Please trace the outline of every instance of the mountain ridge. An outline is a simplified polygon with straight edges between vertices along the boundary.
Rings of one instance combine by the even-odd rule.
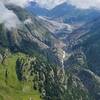
[[[26,8],[22,8],[18,6],[12,5],[5,5],[6,8],[14,13],[20,22],[20,24],[17,28],[13,27],[9,29],[2,23],[0,25],[0,69],[1,67],[0,74],[0,100],[7,100],[7,98],[18,100],[35,99],[37,98],[42,100],[66,100],[66,98],[69,100],[99,100],[100,96],[100,70],[99,65],[100,55],[100,48],[99,44],[100,44],[99,36],[100,31],[99,27],[100,25],[99,12],[92,9],[83,11],[72,7],[73,6],[62,4],[54,8],[51,15],[53,18],[43,17],[36,15],[30,11]],[[68,10],[68,16],[64,13]],[[38,5],[34,4],[35,6],[37,10]],[[58,12],[61,7],[61,12]],[[63,19],[59,20],[60,16]],[[65,9],[69,7],[71,9]],[[70,19],[74,21],[72,23]],[[81,25],[77,25],[78,22]],[[67,22],[64,21],[66,18]],[[7,90],[9,92],[7,95]],[[13,91],[13,96],[11,95]],[[12,83],[16,83],[15,85]],[[36,97],[34,98],[34,94]],[[87,19],[90,18],[90,20]],[[26,92],[26,97],[25,95]]]

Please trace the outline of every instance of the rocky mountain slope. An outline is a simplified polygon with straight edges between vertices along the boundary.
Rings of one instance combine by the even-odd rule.
[[[99,75],[99,70],[100,70],[98,66],[100,65],[99,62],[99,58],[100,60],[99,55],[99,48],[100,50],[99,45],[99,35],[100,37],[99,33],[100,33],[99,27],[100,23],[100,19],[98,18],[97,18],[94,20],[89,22],[85,25],[75,31],[68,36],[70,37],[68,37],[70,41],[72,48],[72,49],[77,50],[75,49],[79,49],[81,48],[85,54],[87,58],[87,61],[89,65],[91,70],[95,73]],[[66,40],[68,40],[67,38]]]
[[[20,53],[13,53],[8,50],[9,49],[2,48],[1,50],[0,48],[0,52],[3,59],[0,59],[1,63],[0,64],[0,100],[7,100],[7,98],[11,99],[12,100],[25,100],[29,99],[44,100],[66,100],[67,97],[70,100],[81,100],[79,99],[86,100],[91,100],[89,94],[87,90],[79,79],[73,75],[68,72],[65,73],[64,70],[59,67],[49,63],[44,59],[42,58],[45,58],[38,55],[32,55],[30,56],[26,54]]]
[[[18,18],[19,22],[18,26],[14,27],[6,27],[4,22],[0,24],[0,70],[0,100],[7,100],[8,98],[11,100],[28,100],[26,99],[33,100],[67,100],[65,99],[72,100],[99,100],[100,96],[100,82],[99,53],[100,49],[99,44],[99,32],[100,18],[93,19],[99,15],[97,11],[95,15],[91,16],[91,14],[94,13],[94,10],[88,11],[91,13],[85,15],[82,12],[77,12],[76,9],[77,8],[67,5],[71,9],[62,9],[67,7],[65,3],[53,9],[51,16],[55,14],[62,6],[61,12],[57,13],[57,17],[56,15],[52,17],[53,19],[60,18],[60,17],[65,18],[63,14],[65,14],[66,10],[70,13],[68,17],[67,22],[73,24],[70,22],[70,19],[76,22],[80,23],[80,21],[84,21],[85,24],[81,26],[76,28],[71,26],[71,25],[60,22],[37,16],[29,12],[25,9],[14,5],[4,5],[8,10],[13,11]],[[76,13],[77,13],[75,19],[71,17]],[[90,18],[91,17],[92,21],[87,22],[87,19]],[[74,9],[75,10],[73,14],[69,11]],[[79,15],[82,14],[82,19]],[[44,10],[43,8],[39,10]],[[86,19],[83,18],[85,16]]]
[[[67,69],[68,71],[68,69],[74,73],[82,80],[84,84],[88,89],[92,95],[94,95],[96,100],[99,100],[100,96],[99,94],[100,92],[100,81],[99,83],[100,77],[100,73],[99,75],[100,71],[99,66],[100,66],[99,61],[100,60],[99,55],[100,48],[99,45],[99,40],[100,36],[99,35],[100,31],[99,33],[100,19],[98,18],[97,18],[94,20],[89,22],[83,26],[73,32],[69,35],[67,39],[65,39],[65,40],[68,45],[67,50],[65,51],[70,51],[71,55],[67,61],[66,60],[65,65]],[[94,89],[94,92],[91,92],[92,89]],[[69,44],[68,42],[69,40]]]
[[[53,33],[55,37],[59,38],[59,40],[63,40],[65,38],[71,33],[72,33],[73,30],[75,30],[75,27],[72,25],[61,22],[53,20],[47,19],[49,18],[39,16],[40,20],[38,20],[42,22],[44,27],[46,27],[49,31]]]
[[[93,9],[95,8],[91,9],[79,9],[72,5],[67,3],[66,2],[59,5],[52,9],[48,10],[44,8],[42,8],[35,2],[30,2],[30,4],[26,9],[31,12],[34,13],[39,16],[45,16],[49,18],[49,19],[53,19],[54,21],[54,19],[60,21],[62,21],[66,23],[75,24],[82,24],[90,20],[91,22],[91,20],[96,18],[96,17],[100,16],[100,14],[99,10]]]
[[[90,100],[89,94],[86,89],[81,82],[81,81],[69,73],[67,71],[66,74],[64,70],[62,67],[63,61],[61,57],[65,57],[61,54],[63,53],[62,47],[58,48],[57,44],[62,42],[60,40],[56,39],[54,35],[46,28],[39,22],[38,17],[32,15],[26,11],[24,9],[14,5],[5,5],[8,9],[13,11],[17,16],[20,22],[20,26],[19,24],[18,27],[10,27],[12,28],[5,27],[4,23],[0,23],[0,75],[0,99],[3,100],[7,100],[8,97],[11,100],[25,100],[29,99],[44,100],[65,100],[67,95],[69,99],[73,100],[82,98],[85,99]],[[61,63],[58,59],[59,56],[61,60]],[[62,65],[60,67],[56,66],[58,65]],[[78,94],[81,92],[80,96]],[[73,94],[76,92],[76,95]],[[77,87],[81,87],[77,89]],[[70,92],[74,91],[73,92],[73,93]]]
[[[16,51],[21,51],[25,52],[30,53],[37,51],[38,51],[38,53],[45,55],[45,56],[50,59],[47,60],[49,60],[56,63],[57,61],[58,63],[57,56],[56,57],[54,53],[53,54],[53,49],[57,47],[54,46],[57,45],[59,43],[63,44],[64,43],[57,39],[56,38],[43,24],[41,20],[40,22],[39,19],[37,16],[33,15],[32,14],[27,12],[26,10],[16,6],[11,5],[7,5],[7,8],[10,10],[14,11],[15,15],[16,14],[20,21],[20,25],[16,28],[13,28],[10,30],[4,27],[2,23],[0,26],[0,32],[1,30],[0,39],[0,45],[5,47],[9,47],[11,50]]]

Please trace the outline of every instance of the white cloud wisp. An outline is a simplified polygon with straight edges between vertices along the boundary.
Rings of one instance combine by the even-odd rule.
[[[7,29],[16,28],[20,23],[20,22],[17,16],[16,17],[16,13],[15,15],[14,12],[10,10],[9,11],[1,1],[0,3],[0,24],[4,24],[4,25]]]
[[[36,2],[42,7],[46,8],[51,9],[60,4],[65,2],[72,5],[76,6],[78,8],[84,9],[95,8],[100,9],[100,0],[32,0],[30,1],[35,1]]]

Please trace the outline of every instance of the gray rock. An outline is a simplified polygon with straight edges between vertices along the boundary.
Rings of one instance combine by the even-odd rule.
[[[0,64],[2,62],[3,58],[1,54],[0,55]]]

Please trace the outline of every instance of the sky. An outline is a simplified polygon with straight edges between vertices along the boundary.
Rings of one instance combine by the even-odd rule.
[[[15,5],[23,7],[28,4],[29,1],[32,1],[30,0],[0,0],[0,2],[3,2],[5,4],[15,4]]]
[[[85,9],[92,8],[90,7],[100,9],[100,0],[34,0],[32,1],[36,1],[40,6],[45,7],[49,9],[51,9],[60,4],[64,2],[66,2],[75,6],[78,8]]]
[[[60,4],[64,2],[66,2],[75,6],[78,8],[85,9],[89,9],[87,8],[93,7],[99,9],[100,9],[100,0],[0,0],[1,1],[5,3],[10,3],[23,7],[28,4],[29,1],[34,1],[38,3],[41,7],[45,7],[46,8],[51,9]]]
[[[100,0],[69,0],[69,3],[77,7],[78,8],[87,9],[93,7],[91,8],[95,8],[100,9]]]

